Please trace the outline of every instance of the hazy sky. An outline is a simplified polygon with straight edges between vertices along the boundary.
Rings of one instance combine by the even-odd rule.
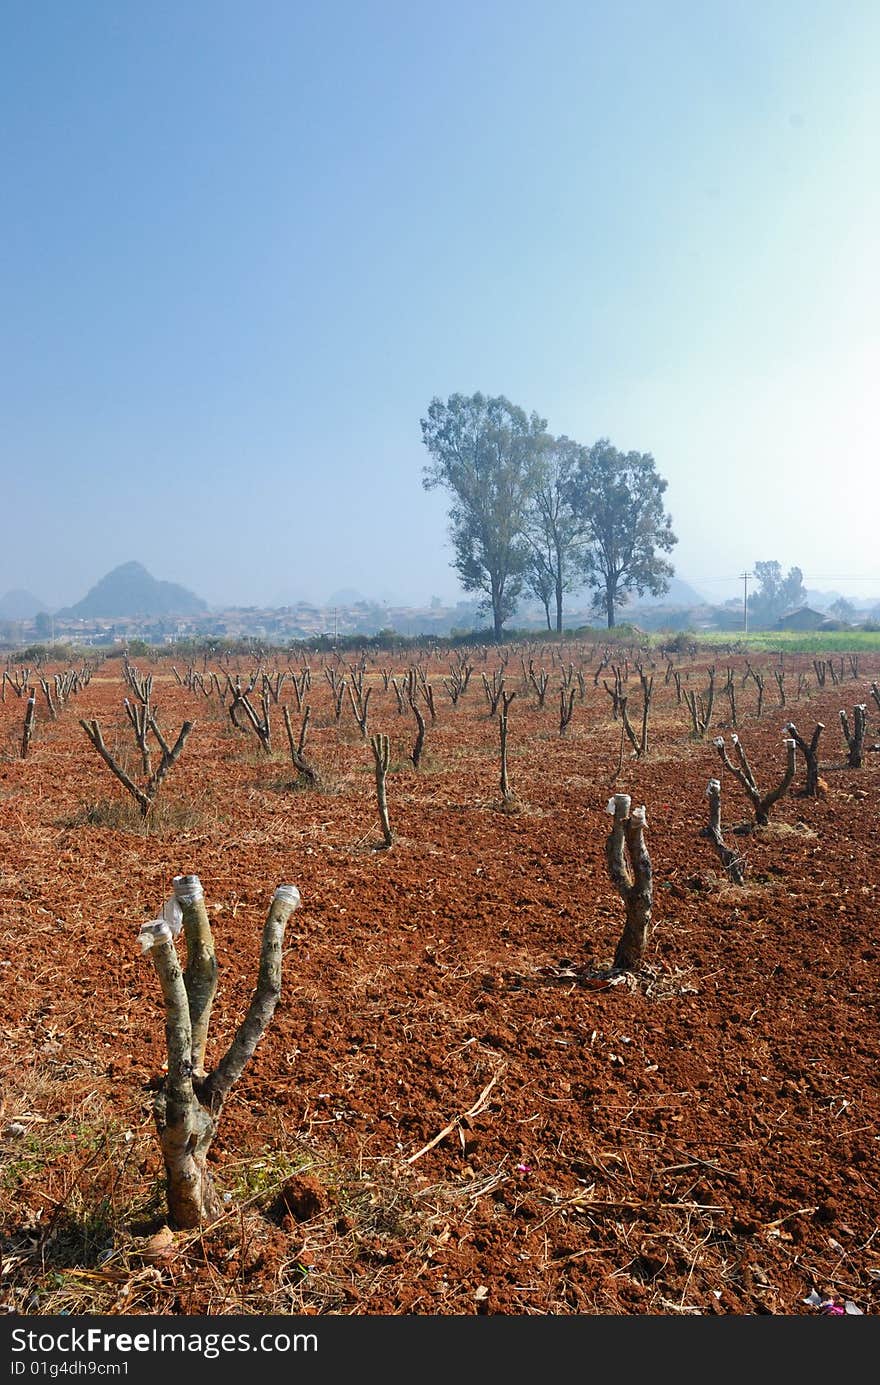
[[[742,591],[734,576],[763,558],[802,566],[809,586],[879,594],[878,497],[880,487],[880,3],[876,0],[578,0],[357,3],[4,0],[0,13],[0,142],[2,149],[0,327],[0,591],[25,586],[52,606],[77,599],[113,565],[131,559],[217,603],[276,604],[349,586],[376,597],[461,599],[447,538],[445,493],[422,490],[421,420],[433,395],[499,393],[546,418],[552,432],[654,454],[679,542],[672,555],[678,573],[718,600]]]

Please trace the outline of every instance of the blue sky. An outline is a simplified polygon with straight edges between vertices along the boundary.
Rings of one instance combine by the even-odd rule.
[[[863,2],[548,3],[112,3],[6,0],[0,9],[0,137],[4,186],[0,249],[0,403],[2,407],[0,591],[25,586],[52,606],[75,600],[113,565],[131,559],[217,603],[272,604],[349,587],[385,599],[461,598],[446,537],[446,496],[422,490],[421,420],[432,397],[483,390],[540,413],[554,432],[654,454],[679,542],[672,555],[678,573],[715,598],[739,594],[735,575],[763,558],[802,566],[810,586],[880,594],[877,511],[880,434],[880,4]]]

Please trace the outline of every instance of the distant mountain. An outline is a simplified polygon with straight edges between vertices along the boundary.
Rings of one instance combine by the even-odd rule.
[[[834,590],[828,591],[824,591],[809,589],[805,589],[805,604],[815,609],[824,611],[839,598],[843,594]]]
[[[657,605],[690,607],[708,604],[706,597],[702,595],[688,583],[679,577],[673,576],[670,580],[668,591],[658,597],[648,595],[632,598],[632,606],[650,606]]]
[[[22,589],[11,589],[0,600],[0,619],[13,620],[31,620],[38,614],[42,612],[48,612],[49,608],[38,598],[29,591]]]
[[[852,594],[845,594],[836,590],[824,591],[806,589],[806,604],[817,610],[826,611],[836,602],[842,598],[849,601],[856,610],[863,610],[870,609],[877,601],[877,595],[871,596]]]
[[[56,613],[60,617],[71,619],[86,618],[159,616],[166,615],[193,615],[208,611],[207,603],[183,586],[170,582],[155,579],[141,564],[133,561],[118,566],[105,576],[76,604]]]

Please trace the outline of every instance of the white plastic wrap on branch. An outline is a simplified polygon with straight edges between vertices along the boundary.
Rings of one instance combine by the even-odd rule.
[[[616,816],[618,809],[618,805],[620,805],[621,815],[625,817],[629,816],[631,804],[631,796],[624,794],[619,794],[611,797],[608,802],[606,810],[609,815]]]
[[[156,942],[171,942],[173,933],[164,919],[158,919],[151,922],[143,924],[139,932],[137,940],[144,954],[151,950]]]
[[[711,797],[715,793],[720,793],[721,789],[720,781],[716,778],[709,778],[705,797]]]
[[[736,745],[739,743],[739,738],[736,733],[732,733],[731,738],[733,744]]]
[[[174,898],[181,905],[194,903],[203,898],[204,893],[200,878],[196,875],[180,875],[173,878]]]
[[[273,898],[278,901],[291,903],[293,909],[298,908],[301,902],[301,897],[300,892],[296,886],[291,884],[281,884],[276,889]]]
[[[713,743],[717,749],[723,748],[724,744],[724,737],[715,737]]]
[[[645,827],[647,823],[646,806],[644,805],[632,810],[630,821],[635,825]]]
[[[171,933],[175,937],[180,933],[183,919],[183,911],[181,905],[176,898],[172,897],[165,902],[162,909],[161,918],[167,925]]]

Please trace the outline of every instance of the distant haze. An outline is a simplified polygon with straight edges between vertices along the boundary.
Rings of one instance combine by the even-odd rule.
[[[447,536],[447,496],[422,490],[421,421],[434,394],[499,393],[546,418],[552,432],[654,454],[679,542],[671,556],[678,576],[716,602],[742,594],[741,574],[762,559],[801,566],[808,589],[880,597],[876,480],[880,449],[880,181],[878,173],[880,6],[869,0],[594,5],[577,0],[328,7],[267,2],[252,9],[197,0],[182,6],[76,5],[7,5],[0,30],[0,113],[4,153],[4,253],[0,260],[2,453],[0,592],[25,590],[53,609],[76,602],[111,569],[132,559],[215,605],[323,604],[340,589],[414,605],[462,599]]]
[[[26,589],[12,589],[0,595],[0,619],[16,621],[21,620],[31,620],[38,614],[47,610],[46,605]]]

